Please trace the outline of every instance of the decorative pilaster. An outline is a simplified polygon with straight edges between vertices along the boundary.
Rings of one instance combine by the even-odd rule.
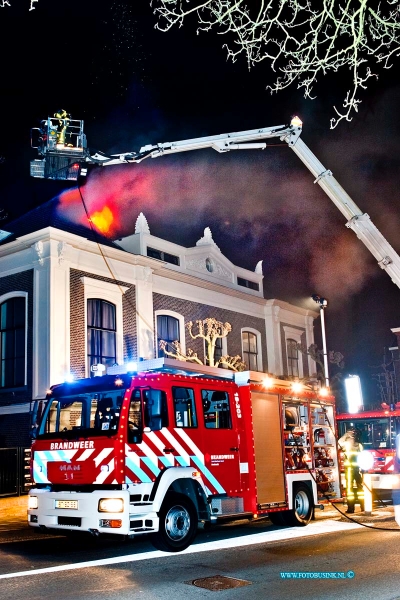
[[[150,267],[136,266],[135,271],[136,279],[135,283],[136,297],[137,325],[137,358],[149,359],[154,358],[154,333],[153,310],[153,283],[152,279],[153,273]]]

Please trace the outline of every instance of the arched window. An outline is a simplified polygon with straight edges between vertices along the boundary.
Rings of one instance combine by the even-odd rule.
[[[167,343],[167,350],[174,351],[174,350],[171,344],[175,341],[180,341],[180,333],[179,320],[172,316],[163,314],[159,314],[157,317],[157,353],[158,357],[162,357],[166,355],[160,347],[160,341],[162,340]]]
[[[1,367],[0,388],[25,386],[25,370],[26,338],[26,298],[21,296],[16,296],[8,299],[1,303],[0,308],[0,345]]]
[[[91,369],[92,365],[102,364],[106,366],[113,366],[116,362],[116,306],[110,302],[100,299],[88,299],[87,304],[87,341],[88,363],[90,374],[93,375]]]
[[[294,377],[299,377],[299,360],[297,344],[296,340],[289,338],[287,341],[287,351],[288,371],[288,375]]]
[[[255,333],[248,331],[242,331],[242,338],[243,360],[246,365],[247,369],[257,371],[258,369],[258,351],[257,336]]]

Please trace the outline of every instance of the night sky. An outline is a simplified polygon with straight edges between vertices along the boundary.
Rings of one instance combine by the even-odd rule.
[[[303,120],[303,140],[396,249],[400,253],[399,227],[400,153],[400,86],[395,68],[380,72],[362,95],[359,111],[350,123],[342,122],[332,131],[329,126],[334,104],[341,105],[347,86],[340,73],[319,81],[316,100],[306,100],[295,86],[272,96],[265,88],[275,79],[266,62],[249,71],[244,59],[227,63],[222,37],[212,33],[196,35],[195,21],[165,34],[154,28],[156,21],[148,0],[123,1],[65,0],[62,4],[51,0],[39,0],[29,12],[30,0],[9,0],[0,10],[0,81],[2,113],[0,135],[0,206],[9,216],[0,223],[4,230],[12,219],[62,193],[62,208],[71,218],[84,223],[84,211],[74,184],[30,179],[29,162],[37,156],[30,146],[30,129],[62,107],[76,119],[84,119],[89,148],[109,153],[133,151],[146,144],[287,124],[296,113]],[[91,213],[109,206],[115,216],[109,234],[114,238],[132,233],[139,212],[144,211],[152,234],[192,247],[208,225],[219,248],[234,263],[252,270],[263,259],[265,297],[286,300],[307,308],[318,309],[310,297],[315,292],[329,300],[325,314],[328,348],[345,354],[345,372],[360,374],[369,404],[375,401],[371,375],[382,361],[384,349],[396,343],[390,328],[400,327],[399,290],[351,230],[346,229],[344,217],[316,184],[312,176],[288,147],[279,144],[264,151],[231,152],[223,155],[207,150],[148,160],[140,164],[94,170],[81,189]]]

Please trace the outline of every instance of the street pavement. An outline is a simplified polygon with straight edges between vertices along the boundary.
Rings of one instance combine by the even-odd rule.
[[[26,495],[16,497],[4,497],[0,498],[0,533],[13,530],[23,529],[27,527],[27,506],[28,496]]]
[[[342,520],[346,521],[350,519],[365,525],[378,523],[382,526],[395,529],[399,528],[394,519],[394,509],[392,505],[379,505],[374,506],[372,513],[368,514],[360,511],[360,507],[356,506],[355,513],[351,515],[346,515],[346,505],[340,502],[334,505],[326,505],[324,510],[315,509],[315,520],[328,519]],[[27,523],[27,504],[28,496],[25,495],[17,497],[4,497],[0,498],[0,535],[7,532],[26,529],[29,527]]]

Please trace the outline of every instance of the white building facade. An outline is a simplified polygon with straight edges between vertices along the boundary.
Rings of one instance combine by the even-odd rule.
[[[114,242],[92,239],[83,232],[61,229],[52,222],[43,228],[18,234],[18,220],[14,234],[0,244],[1,375],[0,388],[0,447],[29,445],[29,414],[34,400],[44,398],[49,387],[63,381],[70,375],[79,378],[93,375],[92,366],[100,363],[110,365],[160,356],[159,340],[179,341],[184,352],[190,347],[202,359],[206,351],[203,340],[191,340],[185,323],[212,317],[232,325],[232,330],[217,350],[220,354],[240,355],[249,368],[269,373],[277,377],[309,377],[315,372],[315,365],[310,357],[296,350],[298,342],[307,348],[314,342],[313,321],[319,314],[276,299],[263,299],[261,262],[253,272],[234,265],[223,255],[213,239],[209,227],[193,247],[187,248],[153,236],[144,215],[139,214],[134,234]],[[7,229],[13,233],[12,222]]]

